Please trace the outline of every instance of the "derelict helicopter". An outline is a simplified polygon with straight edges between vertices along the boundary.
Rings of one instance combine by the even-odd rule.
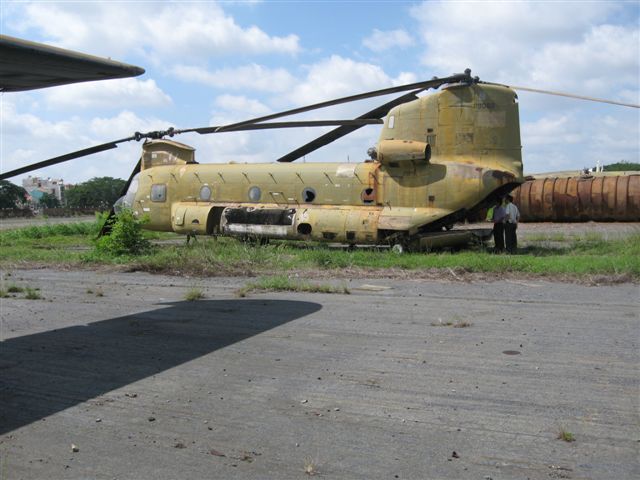
[[[39,162],[0,175],[3,179],[117,147],[120,143],[145,139],[141,155],[114,209],[130,208],[137,217],[147,216],[145,228],[189,235],[224,235],[245,238],[305,240],[371,245],[392,245],[397,251],[427,249],[438,246],[466,243],[473,237],[488,236],[490,231],[447,231],[455,224],[494,202],[524,182],[519,123],[518,99],[515,90],[507,86],[481,81],[468,70],[459,74],[340,98],[228,125],[142,133]],[[192,147],[166,138],[186,133],[212,134],[237,131],[334,125],[338,127],[269,164],[199,164]],[[377,147],[368,150],[370,158],[362,163],[329,163],[287,164],[366,125],[383,124]],[[326,107],[399,92],[409,92],[354,119],[338,120],[271,122],[276,119]],[[418,98],[420,92],[441,87],[436,93]],[[102,232],[110,231],[108,222]]]

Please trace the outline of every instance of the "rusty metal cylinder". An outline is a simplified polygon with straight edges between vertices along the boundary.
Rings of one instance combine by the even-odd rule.
[[[640,221],[640,174],[602,175],[591,176],[551,177],[529,180],[513,191],[514,201],[521,211],[521,221],[557,221],[561,222],[590,221]]]

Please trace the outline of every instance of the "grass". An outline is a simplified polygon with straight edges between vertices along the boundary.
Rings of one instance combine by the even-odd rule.
[[[26,286],[26,287],[19,286],[12,283],[3,288],[0,289],[0,298],[7,298],[11,297],[16,298],[16,295],[10,295],[13,294],[20,293],[24,293],[24,299],[41,299],[42,297],[39,292],[39,289]]]
[[[574,434],[568,431],[563,427],[560,427],[558,432],[557,439],[570,443],[570,442],[574,442],[576,439]]]
[[[311,476],[315,475],[319,473],[318,465],[317,461],[311,458],[306,458],[304,461],[303,469],[304,473],[310,476]]]
[[[525,237],[528,242],[563,242],[567,240],[567,236],[563,233],[536,233],[530,234]]]
[[[240,297],[246,297],[249,292],[256,291],[287,291],[300,292],[323,293],[329,293],[350,294],[349,290],[345,285],[338,287],[328,284],[323,284],[311,283],[297,279],[293,280],[285,275],[276,275],[278,276],[264,277],[249,283],[236,291],[236,295]]]
[[[38,299],[42,299],[42,297],[39,292],[38,289],[26,287],[24,290],[26,299],[34,300]]]
[[[14,240],[37,239],[47,238],[57,236],[92,235],[97,235],[98,228],[95,222],[78,222],[76,223],[56,224],[50,225],[34,226],[4,231],[0,235],[1,240]]]
[[[472,322],[466,321],[459,321],[452,326],[455,328],[467,328],[472,326],[473,324]]]
[[[197,287],[191,287],[185,294],[184,299],[187,301],[195,301],[200,300],[205,298],[205,296],[201,288]]]
[[[456,252],[410,253],[399,255],[387,250],[337,250],[322,244],[275,241],[263,246],[248,244],[229,238],[203,238],[186,246],[184,237],[169,233],[145,232],[146,237],[162,244],[143,255],[126,255],[114,256],[94,249],[96,226],[90,222],[24,228],[0,232],[0,266],[7,268],[34,265],[93,267],[104,265],[120,265],[127,269],[169,274],[205,276],[286,276],[287,272],[325,272],[346,276],[361,275],[363,270],[391,272],[429,272],[455,273],[454,277],[468,273],[508,274],[517,273],[542,277],[564,276],[580,280],[593,276],[606,276],[635,281],[640,281],[640,234],[633,234],[621,239],[606,239],[600,234],[588,234],[581,236],[567,236],[563,234],[539,235],[539,240],[524,237],[523,246],[517,255],[495,255],[481,247]],[[562,239],[561,245],[548,243]],[[272,288],[290,288],[274,284]]]
[[[430,326],[441,327],[466,328],[470,327],[474,324],[469,321],[462,320],[455,316],[454,321],[449,320],[443,322],[442,319],[438,319],[438,322],[432,322]]]
[[[24,291],[24,288],[16,285],[14,284],[9,284],[6,289],[7,292],[10,293],[20,293]]]

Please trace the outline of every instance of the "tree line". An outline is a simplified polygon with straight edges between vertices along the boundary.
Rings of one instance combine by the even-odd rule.
[[[96,177],[64,190],[64,197],[62,206],[54,195],[45,192],[39,202],[43,207],[52,208],[63,206],[71,208],[94,208],[98,210],[108,210],[120,196],[126,182],[123,180],[110,177]],[[6,180],[1,180],[0,185],[0,208],[19,208],[26,204],[28,193],[25,189]]]

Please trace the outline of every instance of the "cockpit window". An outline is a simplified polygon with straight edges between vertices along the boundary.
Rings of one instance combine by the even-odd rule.
[[[316,193],[314,189],[310,187],[305,187],[302,193],[303,202],[306,203],[310,203],[314,201],[316,197]]]
[[[200,192],[200,199],[204,201],[209,201],[211,198],[212,192],[211,188],[207,185],[205,185],[201,187]]]
[[[248,196],[250,201],[253,202],[258,202],[260,199],[261,195],[261,191],[259,187],[257,186],[252,186],[248,191]]]
[[[166,199],[166,184],[153,184],[151,188],[151,201],[156,202],[164,202]]]
[[[139,185],[139,175],[141,174],[136,174],[133,178],[131,182],[125,195],[119,198],[114,205],[114,209],[117,214],[123,209],[127,208],[129,209],[133,208],[133,205],[135,198]]]

